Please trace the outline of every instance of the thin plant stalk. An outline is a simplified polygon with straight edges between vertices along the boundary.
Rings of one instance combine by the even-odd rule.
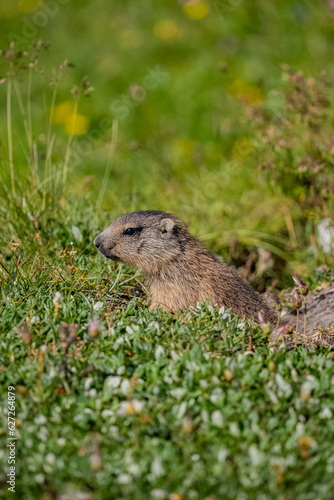
[[[27,91],[27,122],[28,136],[30,140],[29,147],[31,151],[31,155],[32,153],[32,121],[31,102],[31,98],[32,78],[32,67],[29,66],[28,76]]]
[[[297,320],[296,325],[295,340],[295,348],[297,348],[297,338],[298,334],[299,320],[299,308],[297,308]]]
[[[75,125],[77,114],[79,102],[77,98],[74,102],[74,105],[72,117],[72,121],[71,125],[72,129],[71,133],[69,135],[66,148],[64,164],[63,171],[62,200],[64,203],[65,189],[67,178],[68,170],[71,151],[71,147],[73,139],[74,134],[73,132]]]
[[[24,106],[20,90],[17,82],[14,79],[14,86],[18,104],[22,118],[26,136],[27,141],[29,150],[29,157],[28,162],[31,172],[34,185],[36,184],[36,173],[33,168],[33,158],[32,141],[32,137],[29,129],[27,115]]]
[[[50,144],[47,150],[47,153],[46,162],[48,165],[51,164],[51,160],[55,139],[55,134],[53,134],[51,138]],[[48,170],[49,176],[44,179],[45,182],[44,187],[43,193],[42,210],[44,210],[46,205],[46,196],[47,192],[46,187],[48,182],[47,181],[52,178],[52,173],[50,173],[50,169],[48,167]]]
[[[10,72],[8,77],[7,94],[7,121],[8,143],[8,148],[9,162],[10,170],[11,184],[12,194],[14,198],[16,196],[15,183],[14,163],[13,160],[13,152],[12,129],[12,111],[11,107],[12,95],[12,74],[13,64],[11,61],[10,66]]]
[[[97,206],[100,207],[102,203],[108,182],[113,161],[116,149],[118,133],[118,121],[114,120],[112,125],[112,129],[111,138],[108,154],[107,163],[102,184],[100,190],[97,202]]]
[[[307,314],[306,296],[304,296],[304,340],[306,347],[307,345],[306,328],[306,323],[307,317],[306,312]]]
[[[46,155],[44,171],[44,180],[49,178],[49,166],[51,159],[50,149],[51,143],[51,137],[52,125],[54,113],[56,99],[58,88],[59,82],[56,82],[54,86],[52,96],[49,117],[47,130],[46,141]],[[43,196],[42,209],[46,208],[45,207],[46,201],[47,186],[47,182],[44,183]]]

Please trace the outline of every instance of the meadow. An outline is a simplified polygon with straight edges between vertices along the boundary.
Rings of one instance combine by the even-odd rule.
[[[208,248],[234,266],[260,292],[270,290],[284,302],[294,286],[291,273],[298,272],[313,290],[334,280],[334,168],[333,55],[334,5],[332,1],[196,0],[175,2],[84,0],[19,0],[0,7],[0,280],[0,369],[1,391],[0,428],[1,498],[98,500],[102,499],[237,500],[331,500],[334,492],[333,425],[334,400],[333,353],[329,348],[300,345],[292,350],[269,342],[269,329],[234,317],[229,310],[214,310],[208,303],[178,314],[149,310],[142,277],[136,270],[107,261],[94,249],[93,238],[119,215],[135,210],[152,209],[170,211],[181,217]],[[15,392],[15,493],[8,490],[8,386]]]

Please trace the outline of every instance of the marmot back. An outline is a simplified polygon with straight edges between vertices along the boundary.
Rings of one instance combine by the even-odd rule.
[[[185,224],[173,214],[157,211],[142,211],[127,214],[118,218],[104,231],[96,237],[94,243],[99,251],[105,256],[110,259],[134,266],[144,272],[146,276],[152,301],[151,307],[156,308],[160,307],[175,312],[203,302],[208,298],[213,306],[232,308],[232,312],[239,316],[258,321],[258,313],[262,308],[270,322],[274,324],[277,319],[276,314],[253,288],[250,284],[243,280],[236,271],[215,257],[195,238],[189,233]]]

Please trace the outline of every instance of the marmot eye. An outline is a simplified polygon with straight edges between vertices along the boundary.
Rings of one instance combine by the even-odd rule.
[[[136,234],[136,229],[132,228],[129,228],[125,230],[124,233],[125,235],[132,236]]]

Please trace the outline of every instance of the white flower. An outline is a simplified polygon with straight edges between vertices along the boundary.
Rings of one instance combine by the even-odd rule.
[[[143,409],[145,405],[145,402],[134,399],[130,401],[125,401],[121,402],[119,407],[117,411],[117,415],[122,416],[126,416],[135,414],[140,413]]]
[[[46,442],[48,439],[49,434],[47,428],[43,426],[41,426],[39,430],[38,434],[37,434],[41,441]]]
[[[110,376],[108,377],[107,377],[104,383],[104,386],[110,388],[117,388],[120,386],[122,379],[120,376]]]
[[[60,292],[55,292],[55,297],[54,295],[53,302],[55,306],[56,304],[61,302],[63,298]]]
[[[102,418],[105,418],[110,417],[114,415],[114,412],[113,411],[109,409],[104,409],[106,410],[103,410],[101,414]]]
[[[128,474],[123,473],[118,476],[118,483],[121,484],[128,484],[130,483],[132,479],[130,475]]]
[[[292,394],[292,390],[293,392],[291,385],[278,373],[276,373],[276,382],[279,390],[277,395],[282,396],[287,398]]]
[[[332,416],[332,412],[329,407],[324,407],[320,413],[319,415],[321,419],[331,419],[333,415]]]
[[[180,404],[179,409],[177,414],[177,418],[181,419],[185,414],[187,409],[187,403],[184,401]]]
[[[123,379],[122,384],[121,382],[120,391],[123,393],[121,394],[127,395],[129,393],[131,385],[131,381],[128,379]]]
[[[159,356],[164,356],[165,352],[163,347],[159,345],[159,347],[158,345],[155,351],[155,358],[158,359],[161,357]]]
[[[170,390],[170,395],[179,400],[183,398],[183,397],[186,393],[186,390],[183,388],[177,388]]]
[[[47,418],[43,415],[40,415],[34,419],[34,423],[37,425],[42,425],[46,423],[47,422]]]
[[[236,437],[239,437],[240,433],[240,430],[238,426],[235,422],[232,422],[230,425],[230,434]]]
[[[129,473],[133,475],[134,476],[140,476],[140,472],[141,472],[139,465],[135,463],[133,463],[129,465],[128,468]]]
[[[119,337],[115,342],[113,346],[114,350],[117,350],[120,346],[124,344],[124,339],[123,337]]]
[[[159,455],[156,455],[153,460],[151,464],[151,471],[154,476],[157,477],[161,476],[164,472],[161,459]]]
[[[73,225],[72,226],[72,232],[74,237],[78,242],[82,242],[83,241],[83,237],[81,232],[79,228],[77,226]]]
[[[152,497],[156,499],[164,499],[168,496],[168,492],[166,490],[160,489],[154,489],[150,492]]]
[[[264,453],[259,450],[258,449],[255,444],[252,444],[249,448],[249,453],[252,464],[256,466],[260,464],[264,459]]]
[[[151,321],[148,326],[150,327],[154,327],[157,331],[159,335],[159,326],[158,322],[155,321]]]
[[[45,457],[45,461],[49,464],[51,465],[55,464],[56,458],[54,454],[52,453],[48,453]]]
[[[92,383],[94,379],[93,377],[87,377],[84,381],[84,388],[85,392],[89,390]]]
[[[201,413],[201,417],[204,423],[207,423],[209,420],[209,415],[207,410],[202,410]]]
[[[229,454],[229,450],[225,449],[220,449],[217,455],[217,458],[218,462],[224,462]]]
[[[223,418],[222,414],[219,410],[215,410],[212,414],[212,423],[217,427],[222,428],[223,426]]]

